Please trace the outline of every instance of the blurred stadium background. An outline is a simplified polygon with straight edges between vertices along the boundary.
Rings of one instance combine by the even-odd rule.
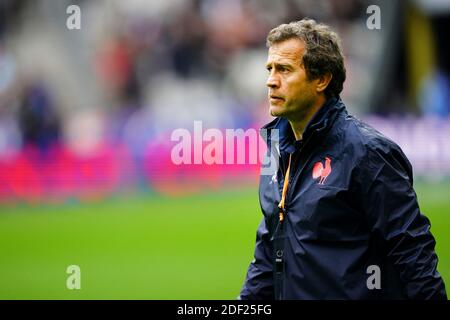
[[[284,0],[280,1],[258,0],[104,0],[88,1],[48,0],[0,0],[0,299],[233,299],[237,296],[252,256],[256,228],[261,218],[257,196],[258,164],[234,165],[174,165],[169,156],[175,143],[169,138],[174,129],[185,128],[192,132],[194,121],[201,120],[204,128],[258,128],[268,121],[265,82],[265,35],[275,25],[308,16],[332,25],[342,36],[346,59],[347,77],[342,98],[352,113],[370,123],[401,146],[413,164],[416,188],[422,211],[430,218],[440,260],[439,269],[450,286],[450,47],[447,33],[450,28],[450,2],[437,0],[381,1],[349,0]],[[66,268],[73,263],[81,267],[81,290],[68,290]],[[366,7],[375,3],[381,8],[381,30],[368,30]],[[76,3],[81,9],[81,30],[68,30],[66,7]]]

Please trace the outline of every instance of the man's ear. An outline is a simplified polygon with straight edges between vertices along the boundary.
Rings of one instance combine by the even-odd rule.
[[[331,73],[327,73],[318,77],[316,80],[316,89],[318,93],[321,93],[325,91],[325,90],[328,86],[332,78],[332,74]]]

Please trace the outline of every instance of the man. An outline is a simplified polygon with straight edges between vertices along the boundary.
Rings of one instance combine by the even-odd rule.
[[[239,298],[247,299],[446,299],[444,283],[436,268],[438,260],[434,250],[435,241],[431,233],[429,220],[420,212],[413,186],[412,168],[406,157],[396,144],[369,126],[349,115],[339,96],[345,80],[345,69],[339,37],[329,27],[309,19],[281,25],[270,31],[267,39],[268,53],[267,69],[269,73],[267,82],[271,116],[278,117],[264,127],[269,138],[276,129],[279,135],[279,168],[275,176],[261,175],[259,197],[264,216],[258,229],[254,258],[249,267]],[[267,140],[269,149],[275,141]]]

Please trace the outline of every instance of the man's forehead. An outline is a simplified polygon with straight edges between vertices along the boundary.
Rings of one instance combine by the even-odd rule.
[[[271,62],[273,60],[277,61],[282,60],[291,60],[298,61],[302,57],[305,50],[305,45],[303,41],[295,38],[290,39],[275,43],[269,47],[268,54],[268,62]]]

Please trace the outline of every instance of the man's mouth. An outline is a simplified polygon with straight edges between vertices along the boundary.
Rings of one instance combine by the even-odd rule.
[[[274,95],[271,95],[269,96],[270,100],[284,100],[282,97]]]

